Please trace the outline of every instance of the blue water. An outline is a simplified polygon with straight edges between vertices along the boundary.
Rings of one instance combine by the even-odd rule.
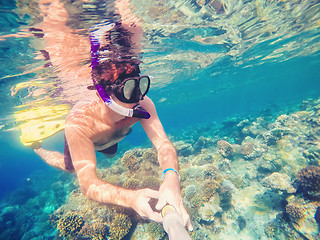
[[[47,166],[41,161],[35,161],[35,156],[33,152],[29,149],[24,148],[18,141],[13,141],[19,136],[11,134],[1,134],[1,153],[0,157],[2,158],[0,167],[1,175],[0,179],[1,183],[0,185],[1,189],[0,196],[2,198],[6,194],[11,191],[17,188],[20,184],[28,179],[31,173],[37,170],[46,170]]]
[[[182,82],[174,84],[170,87],[177,93],[188,96],[182,104],[179,100],[177,103],[162,103],[157,105],[157,110],[165,128],[169,132],[177,128],[185,128],[191,125],[198,124],[202,122],[218,122],[235,115],[245,116],[248,115],[257,115],[262,111],[268,109],[272,111],[278,111],[292,105],[300,103],[303,99],[314,98],[320,95],[320,83],[319,60],[318,55],[294,59],[281,63],[273,63],[252,68],[241,69],[238,71],[234,69],[235,73],[230,73],[231,77],[223,76],[223,79],[214,79],[212,84],[208,84],[206,79],[199,79],[196,88],[194,85],[188,86]],[[46,170],[49,168],[29,149],[24,147],[19,141],[17,133],[6,133],[2,132],[0,140],[1,142],[1,156],[2,162],[0,166],[1,197],[18,186],[20,182],[26,180],[30,174],[36,170]],[[138,146],[147,140],[142,128],[137,126],[132,133],[127,137],[127,141],[134,146]],[[174,101],[175,100],[166,89],[162,89],[155,91],[151,89],[149,94],[152,99],[156,99],[161,97],[165,97]],[[62,141],[63,137],[61,134],[54,139],[50,139],[50,149],[55,148],[60,151],[63,147]],[[214,82],[217,82],[217,86],[221,85],[225,81],[229,81],[230,87],[222,90],[214,94],[209,94],[216,89]],[[232,83],[245,81],[246,80],[253,80],[255,82],[238,86],[231,86]]]
[[[252,116],[257,117],[267,113],[278,115],[296,110],[301,102],[310,98],[317,99],[320,95],[320,52],[319,6],[315,3],[313,7],[309,7],[299,15],[292,14],[286,18],[280,14],[278,21],[274,20],[279,26],[273,30],[274,37],[263,34],[250,37],[256,28],[271,20],[262,21],[243,29],[238,25],[242,42],[232,41],[227,37],[224,42],[217,44],[205,44],[192,40],[196,34],[204,38],[212,36],[223,36],[227,31],[216,25],[215,21],[212,27],[196,28],[191,25],[180,31],[174,32],[160,32],[156,23],[155,31],[147,36],[149,42],[146,46],[147,51],[142,55],[143,64],[142,71],[154,77],[151,90],[148,95],[156,103],[158,114],[167,133],[171,137],[186,129],[203,124],[217,125],[233,117],[248,118]],[[32,174],[38,171],[53,172],[32,150],[20,143],[18,131],[14,129],[16,123],[12,115],[17,107],[28,102],[28,89],[22,89],[14,98],[10,94],[10,88],[16,84],[35,78],[36,73],[25,72],[43,64],[34,58],[34,54],[37,50],[32,48],[30,38],[12,37],[0,41],[0,154],[0,199],[27,182]],[[29,26],[33,13],[23,15],[19,12],[15,1],[1,0],[0,5],[0,36],[19,32],[21,28]],[[120,145],[120,152],[139,145],[151,146],[141,127],[137,124],[132,132]],[[44,142],[44,147],[52,150],[63,151],[63,131]],[[200,60],[188,61],[189,52],[201,53]],[[209,63],[204,64],[203,60],[211,53],[219,54],[218,58],[208,59]],[[242,8],[236,9],[233,15],[245,10],[247,2]],[[283,30],[288,26],[292,26],[287,33]],[[166,59],[167,55],[180,56]],[[222,22],[230,20],[227,16],[224,20],[221,16]],[[184,1],[188,7],[191,1]],[[240,52],[231,55],[232,50]],[[280,53],[279,57],[269,57]],[[137,12],[143,11],[137,7]],[[256,44],[250,45],[255,40]],[[18,76],[11,75],[22,74]]]

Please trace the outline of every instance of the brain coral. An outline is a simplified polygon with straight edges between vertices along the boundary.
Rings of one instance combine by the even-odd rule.
[[[58,225],[57,227],[60,232],[60,236],[63,236],[68,238],[71,239],[77,236],[79,232],[83,226],[84,225],[84,221],[82,217],[78,215],[73,212],[69,212],[63,217],[59,220]]]
[[[248,142],[243,144],[242,143],[240,151],[242,155],[243,155],[245,159],[251,159],[255,157],[253,157],[254,155],[255,147],[254,143],[250,142]]]
[[[119,240],[123,238],[129,231],[132,225],[130,218],[126,215],[122,213],[118,213],[114,218],[110,226],[110,231],[109,229],[110,236],[109,234],[109,239],[114,240]]]
[[[316,192],[320,191],[320,167],[316,166],[308,166],[300,170],[297,176],[297,181],[299,189],[300,190],[304,192],[310,193],[311,192]]]

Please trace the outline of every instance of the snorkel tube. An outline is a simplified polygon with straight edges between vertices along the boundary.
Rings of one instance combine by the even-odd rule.
[[[102,85],[96,83],[92,75],[93,81],[96,89],[101,98],[110,109],[119,114],[128,117],[132,117],[146,119],[150,119],[150,114],[138,104],[131,108],[126,108],[118,104],[114,101],[112,99],[105,90]],[[113,28],[115,24],[106,22],[97,25],[92,28],[90,36],[91,48],[91,66],[93,71],[99,64],[100,57],[103,60],[103,51],[101,54],[99,50],[100,46],[100,41],[101,43],[105,32],[109,31]]]
[[[169,240],[191,240],[191,238],[184,227],[182,217],[177,213],[175,208],[171,205],[167,205],[162,209],[161,214],[163,218],[163,227],[164,229],[167,233],[169,237]]]

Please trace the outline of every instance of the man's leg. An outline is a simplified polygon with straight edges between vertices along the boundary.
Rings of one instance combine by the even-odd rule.
[[[73,172],[74,170],[69,168],[66,165],[65,158],[63,154],[59,152],[54,151],[50,151],[42,148],[37,148],[39,149],[34,149],[34,152],[37,154],[49,165],[67,172]]]

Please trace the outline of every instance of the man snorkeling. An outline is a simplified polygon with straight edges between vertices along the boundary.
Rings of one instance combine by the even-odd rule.
[[[65,127],[65,151],[64,155],[58,152],[49,151],[41,148],[33,149],[42,159],[50,165],[68,172],[75,172],[77,176],[82,193],[89,199],[104,203],[114,204],[134,209],[141,217],[150,219],[158,222],[162,222],[161,214],[150,207],[149,202],[152,198],[159,199],[155,209],[160,210],[168,204],[172,205],[182,217],[184,225],[191,231],[193,230],[189,216],[183,204],[179,185],[180,177],[178,171],[178,160],[176,152],[172,144],[167,137],[157,114],[155,106],[150,98],[146,96],[150,87],[150,78],[144,75],[140,75],[139,60],[133,57],[135,50],[127,50],[127,55],[123,55],[121,50],[109,41],[116,41],[108,34],[115,29],[121,34],[129,31],[127,42],[120,36],[118,43],[122,46],[127,46],[136,36],[130,28],[138,26],[131,23],[127,24],[124,18],[119,23],[104,23],[96,26],[92,29],[90,37],[91,43],[91,75],[94,85],[88,88],[97,90],[97,99],[77,102],[67,117]],[[129,132],[132,126],[139,122],[156,149],[160,166],[163,172],[163,181],[158,192],[150,189],[131,190],[112,185],[100,179],[96,173],[97,165],[95,151],[99,151],[110,157],[115,156],[117,149],[117,143],[123,139]],[[116,6],[119,10],[120,16],[125,10],[129,0],[116,1]],[[59,1],[52,0],[56,5],[55,7],[59,6]],[[46,0],[43,7],[48,5]]]

